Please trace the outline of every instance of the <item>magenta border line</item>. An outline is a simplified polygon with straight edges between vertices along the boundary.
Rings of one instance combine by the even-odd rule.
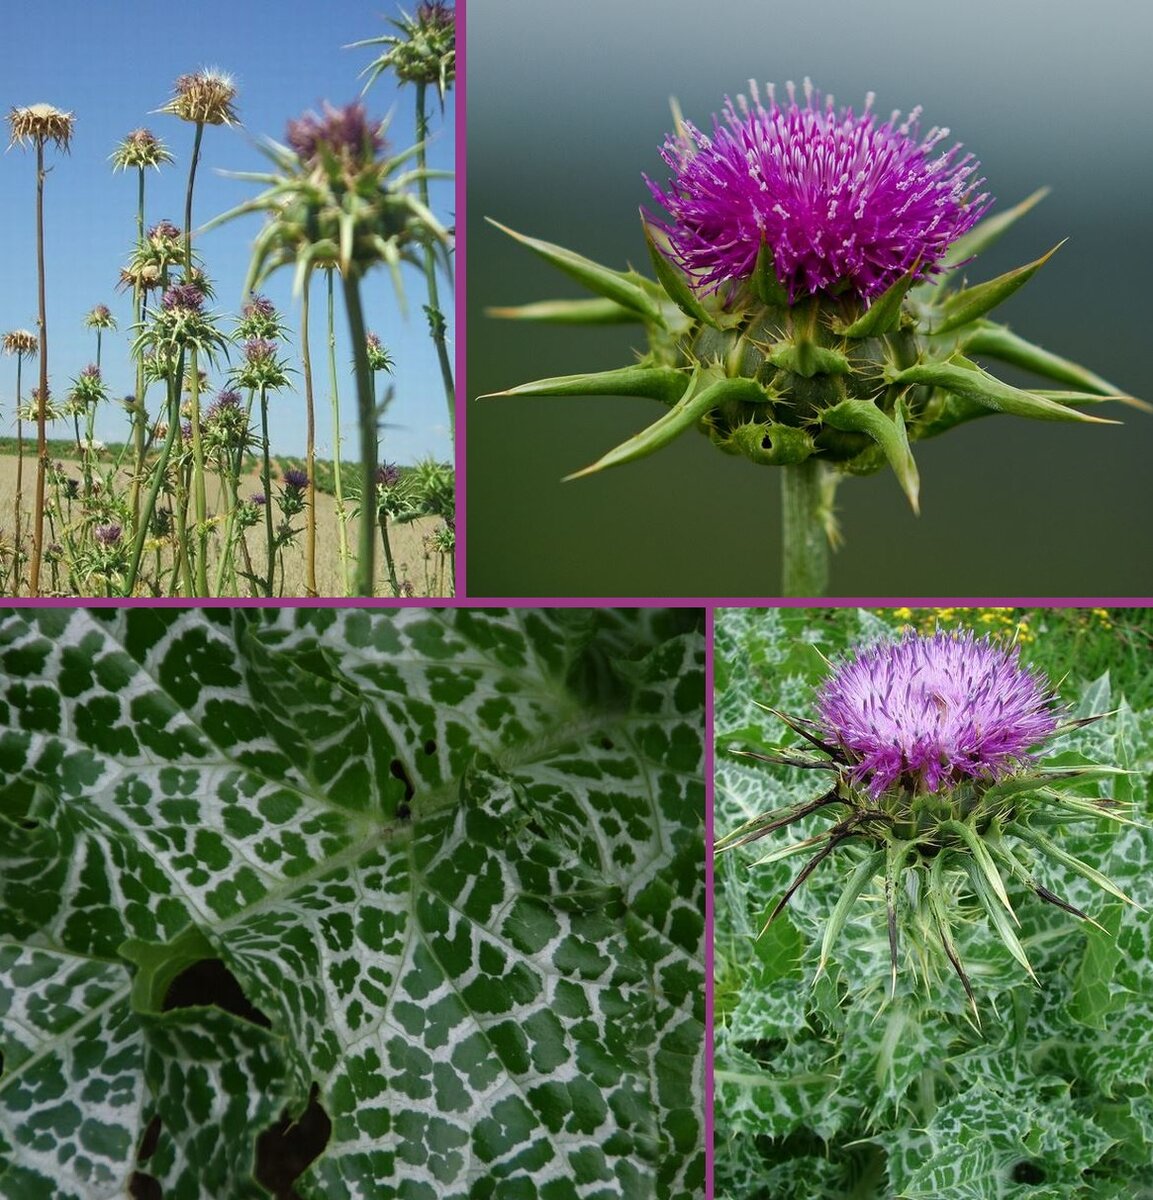
[[[467,389],[467,324],[465,308],[467,287],[467,0],[456,0],[455,151],[455,218],[456,267],[454,317],[455,354],[454,358],[455,378],[454,408],[455,412],[455,471],[456,489],[455,512],[455,590],[458,595],[467,595],[466,555],[467,543],[467,460],[465,451],[467,418],[467,393],[462,393],[462,387]]]
[[[714,843],[714,651],[715,609],[706,607],[705,690],[705,841],[704,845],[705,869],[705,1007],[704,1103],[705,1197],[714,1197],[715,1128],[714,1121],[714,1023],[715,1019],[714,858],[711,849]]]

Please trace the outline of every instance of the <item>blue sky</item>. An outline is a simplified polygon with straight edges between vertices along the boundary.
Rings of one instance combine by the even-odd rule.
[[[115,289],[135,237],[136,171],[113,173],[108,157],[126,134],[143,124],[164,141],[177,161],[147,176],[146,221],[166,218],[181,225],[194,126],[155,111],[169,100],[175,78],[210,65],[234,76],[241,127],[207,127],[196,181],[194,227],[254,196],[258,185],[224,177],[220,171],[263,170],[270,166],[255,144],[266,135],[282,141],[287,120],[328,101],[340,105],[358,97],[364,82],[358,74],[376,55],[372,48],[344,49],[348,43],[388,33],[401,5],[340,0],[279,0],[276,4],[239,0],[201,0],[189,5],[164,5],[146,0],[54,0],[48,5],[5,5],[5,66],[0,78],[0,110],[44,102],[76,114],[71,154],[49,150],[45,206],[50,384],[57,397],[95,356],[95,338],[83,318],[98,302],[110,306],[120,325],[119,333],[105,333],[102,366],[115,398],[135,389],[130,357],[131,296]],[[446,405],[422,307],[425,300],[423,276],[405,271],[409,317],[401,317],[388,274],[378,267],[363,284],[366,320],[395,356],[395,397],[382,440],[382,457],[407,464],[425,455],[451,457]],[[15,147],[0,156],[0,331],[36,327],[35,152]],[[216,288],[215,311],[231,316],[239,310],[252,241],[264,218],[255,214],[209,231],[196,244]],[[414,91],[384,73],[365,97],[371,116],[392,116],[388,143],[395,152],[414,142]],[[313,285],[312,335],[319,455],[331,457],[332,440],[324,331],[324,279],[319,275]],[[304,398],[299,390],[273,399],[272,443],[278,453],[303,454],[305,438]],[[337,352],[345,457],[357,456],[351,360],[337,281]],[[443,119],[433,96],[429,166],[452,171],[455,157],[452,92]],[[291,270],[283,270],[261,288],[288,317],[292,338],[289,357],[297,365],[299,304],[291,295]],[[0,359],[0,432],[13,434],[14,359]],[[97,437],[125,440],[128,421],[113,404],[97,420]],[[453,223],[454,184],[433,182],[432,207],[446,224]],[[448,317],[451,354],[454,292],[441,276],[441,305]],[[213,392],[225,385],[225,364],[209,375]],[[149,410],[156,412],[160,391],[149,390]]]

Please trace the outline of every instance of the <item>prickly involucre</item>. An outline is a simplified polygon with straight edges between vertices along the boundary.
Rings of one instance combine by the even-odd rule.
[[[667,187],[648,185],[669,216],[645,216],[644,230],[657,278],[612,270],[559,246],[505,231],[596,294],[593,300],[548,302],[495,311],[502,317],[570,323],[637,322],[644,327],[649,347],[637,363],[620,369],[547,378],[512,388],[500,395],[618,395],[651,397],[667,409],[656,422],[576,475],[583,475],[651,454],[694,427],[722,450],[769,466],[815,461],[837,472],[863,474],[890,465],[914,509],[918,507],[919,479],[910,444],[994,411],[1043,420],[1098,422],[1078,409],[1112,396],[1136,403],[1094,373],[1049,353],[987,319],[988,313],[1030,279],[1050,254],[991,281],[970,286],[953,269],[983,251],[1040,198],[1041,192],[998,216],[984,217],[991,200],[978,190],[977,163],[955,146],[942,149],[948,131],[934,129],[921,139],[914,115],[877,123],[868,97],[862,114],[837,109],[807,85],[802,100],[791,87],[784,103],[737,97],[708,136],[683,121],[661,152],[673,175]],[[1027,390],[999,381],[975,359],[995,359],[1031,370],[1071,390]]]

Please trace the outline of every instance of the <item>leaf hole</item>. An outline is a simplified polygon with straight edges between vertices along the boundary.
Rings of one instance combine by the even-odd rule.
[[[773,448],[773,442],[771,436],[767,435],[763,435],[761,442],[761,449],[769,453]]]
[[[331,1134],[332,1122],[318,1100],[318,1087],[314,1083],[310,1090],[308,1105],[299,1118],[293,1119],[286,1109],[280,1121],[262,1133],[257,1140],[255,1178],[279,1200],[301,1200],[292,1184],[323,1151]]]
[[[1045,1171],[1036,1164],[1027,1160],[1016,1163],[1011,1173],[1011,1180],[1015,1183],[1030,1185],[1037,1185],[1045,1183],[1047,1178]]]
[[[271,1020],[252,1004],[245,995],[238,980],[220,959],[205,959],[190,965],[174,978],[167,991],[161,1010],[166,1011],[182,1007],[215,1006],[240,1018],[264,1028],[271,1028]]]
[[[610,738],[605,736],[600,739],[600,747],[607,751],[615,748],[615,742]]]
[[[415,793],[415,789],[405,766],[399,759],[394,758],[390,764],[390,772],[393,777],[403,782],[405,786],[405,791],[404,800],[405,804],[411,801]]]
[[[152,1175],[137,1171],[130,1176],[128,1194],[133,1200],[163,1200],[163,1192],[159,1181]]]
[[[435,754],[437,750],[437,745],[436,741],[432,739],[429,739],[424,742],[423,750],[426,755],[431,756]]]

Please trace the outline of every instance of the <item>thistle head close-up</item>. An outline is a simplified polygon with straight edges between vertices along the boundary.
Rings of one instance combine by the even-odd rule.
[[[364,71],[369,77],[366,90],[383,71],[392,69],[399,81],[437,87],[441,100],[455,81],[456,24],[454,8],[437,0],[426,0],[417,6],[414,16],[404,14],[391,22],[400,34],[387,35],[354,43],[354,46],[383,46],[388,48]]]
[[[1086,784],[1125,773],[1108,766],[1066,760],[1047,766],[1044,744],[1100,717],[1070,718],[1046,677],[1020,662],[1019,649],[971,632],[939,631],[927,636],[908,630],[898,640],[882,640],[834,661],[814,697],[815,717],[797,717],[767,709],[803,740],[804,747],[786,746],[772,753],[733,748],[735,754],[750,761],[825,773],[826,783],[812,798],[755,817],[718,840],[717,851],[732,850],[818,816],[832,819],[811,836],[767,852],[753,866],[812,854],[767,917],[766,930],[823,862],[836,852],[848,856],[854,870],[825,928],[818,973],[824,970],[854,905],[865,901],[875,880],[885,907],[890,957],[890,991],[896,990],[902,936],[916,943],[912,956],[922,974],[931,975],[934,959],[949,963],[977,1014],[976,995],[958,949],[958,928],[984,919],[1016,963],[1032,977],[1033,971],[1018,934],[1011,888],[1092,923],[1094,918],[1043,884],[1045,862],[1059,865],[1125,903],[1130,899],[1094,867],[1061,848],[1062,827],[1071,822],[1102,819],[1125,823],[1129,820],[1108,796],[1086,796]]]
[[[491,311],[500,318],[574,325],[636,324],[647,341],[631,365],[537,379],[492,396],[646,396],[665,410],[652,424],[566,478],[581,478],[652,455],[693,429],[726,454],[780,469],[782,595],[823,595],[828,585],[828,549],[840,541],[833,502],[840,479],[890,469],[915,514],[920,512],[921,480],[913,445],[989,414],[1096,425],[1115,423],[1087,411],[1110,399],[1150,409],[1101,377],[993,322],[988,315],[1033,277],[1058,249],[990,280],[970,284],[963,270],[1041,200],[1043,190],[990,216],[993,201],[974,158],[940,126],[920,132],[920,107],[879,120],[871,92],[860,110],[838,106],[805,81],[803,88],[749,85],[748,94],[727,100],[708,134],[674,111],[675,129],[659,150],[671,176],[666,184],[644,180],[664,215],[642,212],[642,230],[656,278],[604,266],[560,246],[498,226],[526,248],[594,292],[592,300],[551,300]],[[992,359],[1056,382],[1058,388],[1017,386],[990,373]]]
[[[59,149],[67,152],[70,148],[75,118],[73,114],[43,102],[28,106],[11,108],[7,118],[10,128],[10,145],[29,145],[42,147],[50,141]]]
[[[6,332],[0,344],[4,353],[8,355],[19,355],[25,357],[30,357],[36,355],[38,348],[38,339],[35,333],[21,329]]]
[[[173,156],[161,140],[146,128],[141,127],[130,132],[117,146],[110,157],[114,170],[126,170],[132,167],[141,170],[149,167],[159,170],[160,165],[173,162]]]
[[[234,104],[237,94],[236,84],[231,76],[215,68],[204,68],[197,72],[179,76],[173,86],[173,97],[157,111],[174,115],[190,123],[211,125],[236,124],[238,119]]]
[[[824,98],[805,80],[802,100],[790,82],[783,105],[769,84],[767,107],[752,82],[749,96],[725,101],[723,124],[716,118],[710,135],[683,121],[660,152],[673,175],[666,189],[648,180],[651,193],[672,218],[655,224],[667,236],[670,256],[699,290],[714,291],[726,283],[750,279],[765,246],[777,277],[793,303],[801,295],[850,292],[862,298],[874,297],[910,271],[917,280],[935,275],[950,246],[976,223],[992,202],[979,188],[976,162],[955,144],[945,149],[949,130],[933,128],[922,138],[918,133],[919,108],[903,120],[897,111],[882,123],[871,110],[875,97],[870,92],[859,115]]]

